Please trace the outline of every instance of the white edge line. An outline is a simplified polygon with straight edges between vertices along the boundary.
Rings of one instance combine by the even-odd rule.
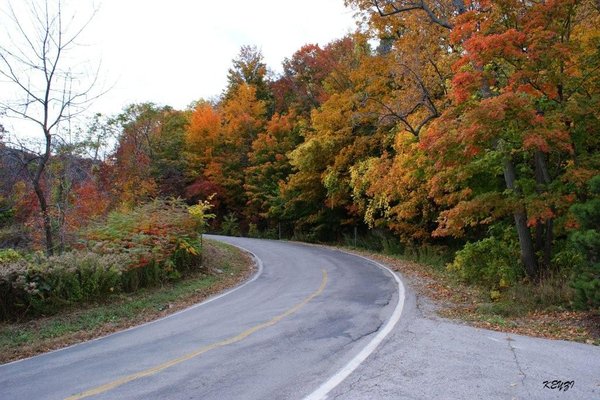
[[[394,278],[398,286],[398,302],[390,318],[386,324],[370,342],[351,360],[348,363],[314,391],[302,400],[322,400],[326,399],[329,392],[330,392],[343,381],[353,372],[357,369],[360,364],[366,360],[368,356],[374,352],[379,345],[393,329],[400,319],[403,310],[405,297],[405,289],[403,284],[397,275],[390,269],[382,264],[363,256],[339,250],[344,253],[352,255],[363,259],[389,272]]]
[[[165,316],[155,320],[150,321],[99,337],[58,349],[46,352],[0,365],[0,369],[4,367],[26,361],[30,359],[47,355],[63,351],[92,342],[102,340],[108,337],[114,336],[152,324],[156,323],[200,307],[217,300],[241,289],[247,285],[255,281],[263,272],[263,264],[261,259],[255,254],[244,247],[223,241],[219,242],[230,245],[248,253],[253,257],[256,263],[258,270],[251,279],[238,286],[220,294],[209,298],[201,302],[171,314]],[[213,239],[211,240],[220,241],[217,239]]]

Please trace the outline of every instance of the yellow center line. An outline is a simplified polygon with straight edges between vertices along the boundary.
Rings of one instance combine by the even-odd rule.
[[[151,368],[129,375],[97,387],[66,398],[65,400],[75,400],[82,399],[100,394],[116,388],[129,382],[158,373],[169,368],[199,356],[209,351],[232,344],[236,343],[246,338],[252,334],[263,329],[273,326],[285,318],[297,312],[308,303],[323,292],[327,284],[328,276],[326,271],[322,269],[322,280],[319,288],[301,302],[281,314],[276,316],[270,320],[250,328],[235,336],[213,344],[202,347],[197,350],[177,358],[168,361]]]

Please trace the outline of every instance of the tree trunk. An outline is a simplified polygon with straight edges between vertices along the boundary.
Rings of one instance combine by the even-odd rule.
[[[550,218],[545,221],[538,220],[536,224],[536,244],[537,250],[543,254],[543,265],[544,269],[549,268],[552,256],[553,228],[553,219]],[[545,192],[550,181],[550,177],[547,166],[546,155],[537,149],[534,154],[535,166],[536,190],[539,195]]]
[[[525,268],[525,272],[529,278],[535,280],[538,276],[538,265],[535,253],[533,242],[529,228],[527,225],[527,215],[526,211],[522,205],[518,206],[513,213],[515,224],[517,230],[521,254],[521,260]],[[508,156],[504,159],[503,168],[504,175],[507,188],[514,191],[518,194],[519,190],[515,186],[516,174],[512,160]]]
[[[54,254],[54,248],[52,228],[51,220],[46,199],[43,191],[39,183],[34,181],[33,184],[36,195],[39,203],[42,216],[46,245],[46,253],[50,256]]]
[[[527,276],[533,280],[537,280],[539,271],[535,253],[533,243],[529,229],[527,225],[527,216],[524,209],[520,208],[513,213],[519,239],[521,254],[521,261],[523,262]]]
[[[543,258],[544,264],[546,268],[550,267],[551,262],[552,258],[553,236],[553,219],[548,219],[546,222],[546,234],[545,245],[543,251]]]

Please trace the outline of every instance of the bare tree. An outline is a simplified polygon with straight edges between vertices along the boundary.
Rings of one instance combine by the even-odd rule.
[[[41,148],[28,150],[36,156],[20,158],[24,170],[38,200],[44,229],[47,254],[53,254],[55,249],[53,235],[51,211],[44,184],[44,172],[50,158],[55,138],[61,128],[89,107],[91,101],[98,97],[94,92],[97,85],[98,69],[90,74],[88,70],[73,59],[71,52],[78,47],[77,40],[93,18],[95,10],[84,20],[75,17],[75,12],[67,13],[64,0],[21,0],[17,3],[8,1],[0,16],[0,25],[7,31],[3,34],[4,40],[0,40],[0,83],[7,87],[11,96],[10,100],[0,100],[0,112],[4,112],[6,116],[27,121],[43,136]]]

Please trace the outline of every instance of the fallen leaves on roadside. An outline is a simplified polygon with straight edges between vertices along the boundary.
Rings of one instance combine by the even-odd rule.
[[[430,267],[413,262],[369,252],[356,252],[383,263],[392,269],[402,274],[405,280],[418,295],[426,297],[434,303],[437,314],[445,318],[462,321],[476,327],[498,331],[544,338],[575,341],[589,344],[600,345],[600,313],[564,310],[558,311],[548,311],[536,310],[520,316],[504,316],[492,315],[480,311],[479,306],[487,300],[484,294],[476,289],[455,281],[445,274]]]

